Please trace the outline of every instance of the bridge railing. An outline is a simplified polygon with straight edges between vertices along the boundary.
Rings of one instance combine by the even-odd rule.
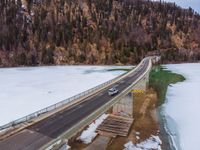
[[[0,130],[3,130],[8,128],[13,127],[21,123],[28,122],[29,122],[33,119],[40,116],[41,115],[52,111],[62,107],[63,106],[73,101],[80,99],[82,97],[84,98],[86,96],[90,94],[91,94],[96,91],[104,88],[118,81],[132,73],[138,68],[143,61],[144,59],[137,65],[137,67],[127,73],[120,75],[122,76],[117,77],[99,85],[92,88],[76,95],[71,97],[52,105],[45,108],[37,111],[28,115],[13,121],[2,126],[0,126]]]
[[[37,111],[28,115],[11,122],[2,126],[0,126],[0,130],[6,129],[7,128],[12,127],[21,123],[30,121],[35,118],[41,115],[51,111],[59,108],[66,104],[67,104],[77,99],[81,99],[80,98],[85,96],[92,92],[96,91],[96,90],[106,86],[107,85],[111,83],[115,80],[117,79],[115,78],[113,79],[108,81],[95,87],[88,90],[80,93],[64,100],[52,105],[45,108]]]

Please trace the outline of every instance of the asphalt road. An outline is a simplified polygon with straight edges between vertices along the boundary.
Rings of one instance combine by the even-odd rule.
[[[85,101],[77,105],[73,106],[72,106],[53,115],[37,123],[32,126],[28,127],[20,132],[5,139],[1,141],[0,142],[0,150],[36,150],[38,149],[53,139],[54,139],[69,129],[74,125],[89,115],[97,109],[102,106],[113,98],[115,96],[109,96],[107,92],[108,88],[112,87],[111,86],[96,95],[90,97]],[[124,79],[115,84],[120,93],[122,91],[130,85],[141,75],[142,75],[148,66],[149,59],[147,59],[143,61],[142,65],[138,68],[136,72],[130,75]]]

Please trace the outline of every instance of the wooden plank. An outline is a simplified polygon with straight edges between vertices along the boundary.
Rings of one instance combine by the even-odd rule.
[[[132,120],[128,120],[117,118],[119,119],[115,118],[111,118],[109,117],[104,121],[112,121],[123,122],[132,123],[134,121]]]
[[[130,124],[129,122],[117,121],[107,120],[102,123],[103,124],[119,124],[120,125],[121,124],[125,126],[128,126],[132,124],[132,121]]]
[[[123,136],[127,136],[128,133],[122,132],[116,132],[112,130],[105,130],[102,132],[107,132],[118,135]]]
[[[112,121],[123,122],[132,123],[133,121],[134,120],[129,120],[121,119],[117,118],[119,119],[115,118],[107,118],[106,121]]]
[[[103,122],[113,122],[126,123],[131,124],[133,121],[120,120],[108,119],[110,118],[107,119]]]
[[[116,128],[114,128],[116,129],[112,128],[105,127],[97,130],[108,130],[106,129],[115,131],[120,132],[128,132],[128,128],[127,130],[121,130],[123,129],[120,130]]]
[[[119,126],[107,125],[101,125],[103,126],[99,126],[99,128],[107,127],[111,128],[124,129],[129,129],[130,127],[131,126],[127,127]]]
[[[110,132],[100,131],[98,131],[98,134],[103,135],[101,136],[111,137],[115,138],[117,135]]]
[[[109,123],[113,122],[122,123],[132,124],[133,121],[130,122],[122,120],[114,120],[107,118],[109,119],[106,119],[103,123],[109,122]]]
[[[109,117],[114,118],[118,118],[128,120],[133,120],[135,119],[131,118],[119,116],[114,115],[110,114]]]
[[[97,129],[97,132],[100,134],[104,134],[110,136],[110,137],[119,135],[120,136],[127,136],[130,128],[133,122],[133,119],[131,118],[127,118],[119,116],[109,115]]]
[[[102,125],[119,125],[120,126],[121,125],[125,127],[127,127],[131,125],[130,123],[125,123],[127,122],[122,123],[116,122],[103,122]]]
[[[99,130],[100,129],[105,127],[110,128],[123,129],[121,130],[125,129],[129,129],[131,127],[125,127],[127,128],[120,126],[111,126],[107,125],[109,126],[99,126]]]
[[[103,131],[108,131],[109,130],[110,131],[122,133],[123,132],[128,132],[128,130],[114,130],[110,128],[105,128],[101,129],[97,129]]]

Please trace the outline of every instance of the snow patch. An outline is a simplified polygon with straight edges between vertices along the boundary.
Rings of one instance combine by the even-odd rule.
[[[77,140],[81,140],[83,143],[87,144],[91,143],[93,139],[97,136],[97,133],[95,132],[98,127],[108,116],[107,114],[104,114],[96,120],[92,123],[91,123],[87,129],[82,132],[81,136],[77,138]]]
[[[138,136],[136,136],[136,139],[139,140],[141,138]]]
[[[162,142],[158,136],[156,136],[152,135],[150,138],[140,143],[136,144],[134,144],[130,141],[124,145],[125,149],[123,150],[153,150],[151,149],[156,150],[161,150],[161,146]]]
[[[136,135],[140,135],[140,132],[135,132]]]
[[[58,150],[70,150],[72,148],[68,145],[68,141],[67,140],[66,144],[65,144]]]

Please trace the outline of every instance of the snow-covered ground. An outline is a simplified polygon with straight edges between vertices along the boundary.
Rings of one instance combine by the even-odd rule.
[[[0,73],[0,125],[2,125],[19,118],[41,109],[77,94],[105,82],[118,76],[126,72],[123,71],[108,71],[108,69],[123,68],[130,68],[130,66],[125,67],[107,66],[52,66],[50,67],[35,67],[13,68],[0,68]]]
[[[173,140],[176,145],[177,149],[181,149],[178,147],[180,146],[182,150],[200,150],[200,129],[199,131],[200,123],[200,116],[199,118],[200,110],[200,63],[195,63],[197,64],[183,64],[169,65],[165,65],[168,69],[176,73],[181,74],[185,77],[186,77],[186,81],[169,86],[167,93],[167,98],[166,96],[167,101],[165,105],[164,106],[164,111],[166,114],[167,124],[171,134]]]
[[[130,141],[124,145],[125,149],[123,150],[161,150],[161,146],[162,142],[158,136],[155,136],[153,134],[150,138],[137,144],[134,144]]]
[[[96,120],[92,123],[91,123],[87,129],[83,131],[81,135],[79,136],[77,140],[81,140],[83,143],[87,144],[91,143],[93,139],[97,136],[97,133],[95,132],[99,125],[106,119],[108,115],[106,114],[104,114]]]

